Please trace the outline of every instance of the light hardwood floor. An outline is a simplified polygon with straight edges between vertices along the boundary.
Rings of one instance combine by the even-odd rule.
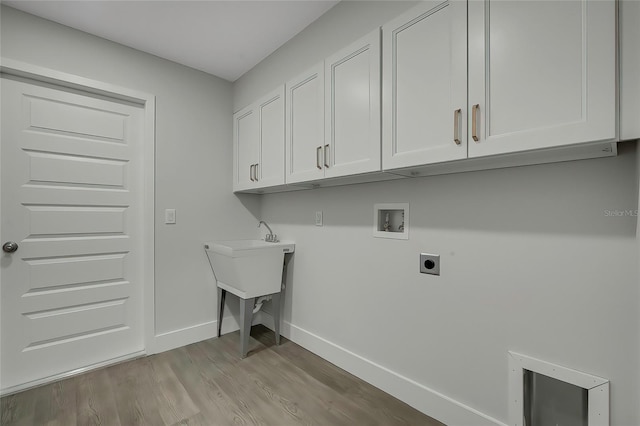
[[[280,346],[274,346],[273,332],[262,326],[253,326],[249,357],[239,359],[239,336],[237,332],[170,351],[105,368],[2,398],[1,403],[1,425],[108,425],[224,425],[425,425],[434,426],[442,424],[284,338]]]

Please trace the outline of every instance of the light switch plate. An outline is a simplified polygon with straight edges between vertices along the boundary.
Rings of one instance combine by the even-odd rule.
[[[174,209],[166,209],[165,212],[165,224],[175,224],[176,222],[176,210]]]
[[[315,225],[318,226],[323,226],[323,212],[321,211],[316,211],[315,214]]]

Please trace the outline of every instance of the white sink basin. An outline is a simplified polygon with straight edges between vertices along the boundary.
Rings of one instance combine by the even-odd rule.
[[[235,240],[205,243],[205,249],[216,279],[218,287],[230,292],[241,298],[246,299],[280,292],[281,288],[284,257],[285,253],[293,253],[295,249],[295,243],[288,241],[274,243],[261,240]]]

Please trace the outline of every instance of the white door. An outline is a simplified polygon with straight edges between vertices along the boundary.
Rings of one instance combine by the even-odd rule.
[[[467,1],[426,1],[383,26],[383,170],[462,159],[467,157],[466,119],[467,91]]]
[[[325,177],[344,176],[381,170],[380,85],[380,29],[376,30],[325,60],[325,144],[324,149]]]
[[[255,105],[250,105],[234,114],[233,119],[233,136],[234,158],[233,171],[234,175],[233,184],[233,190],[236,191],[255,187],[257,163],[259,163],[258,118],[258,114],[255,109]]]
[[[143,109],[82,94],[2,78],[1,211],[1,242],[16,242],[19,248],[13,253],[1,252],[1,387],[5,390],[27,383],[131,354],[143,350],[141,236],[141,156],[143,129]]]
[[[468,146],[469,157],[475,157],[595,141],[612,140],[616,138],[616,6],[613,0],[557,1],[469,1],[469,97],[471,138]]]
[[[286,83],[286,163],[286,183],[302,182],[324,178],[324,157],[323,153],[324,137],[324,63],[319,63],[311,69]]]
[[[257,106],[260,116],[259,135],[260,157],[257,174],[257,187],[266,187],[284,184],[285,180],[285,138],[284,134],[285,130],[284,85],[275,91],[259,101]]]

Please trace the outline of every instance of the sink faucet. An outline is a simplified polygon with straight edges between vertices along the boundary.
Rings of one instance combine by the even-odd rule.
[[[272,230],[271,229],[268,224],[264,221],[260,221],[258,225],[258,229],[263,223],[266,226],[269,231],[269,233],[265,235],[265,241],[268,242],[278,242],[277,235],[273,234]]]

